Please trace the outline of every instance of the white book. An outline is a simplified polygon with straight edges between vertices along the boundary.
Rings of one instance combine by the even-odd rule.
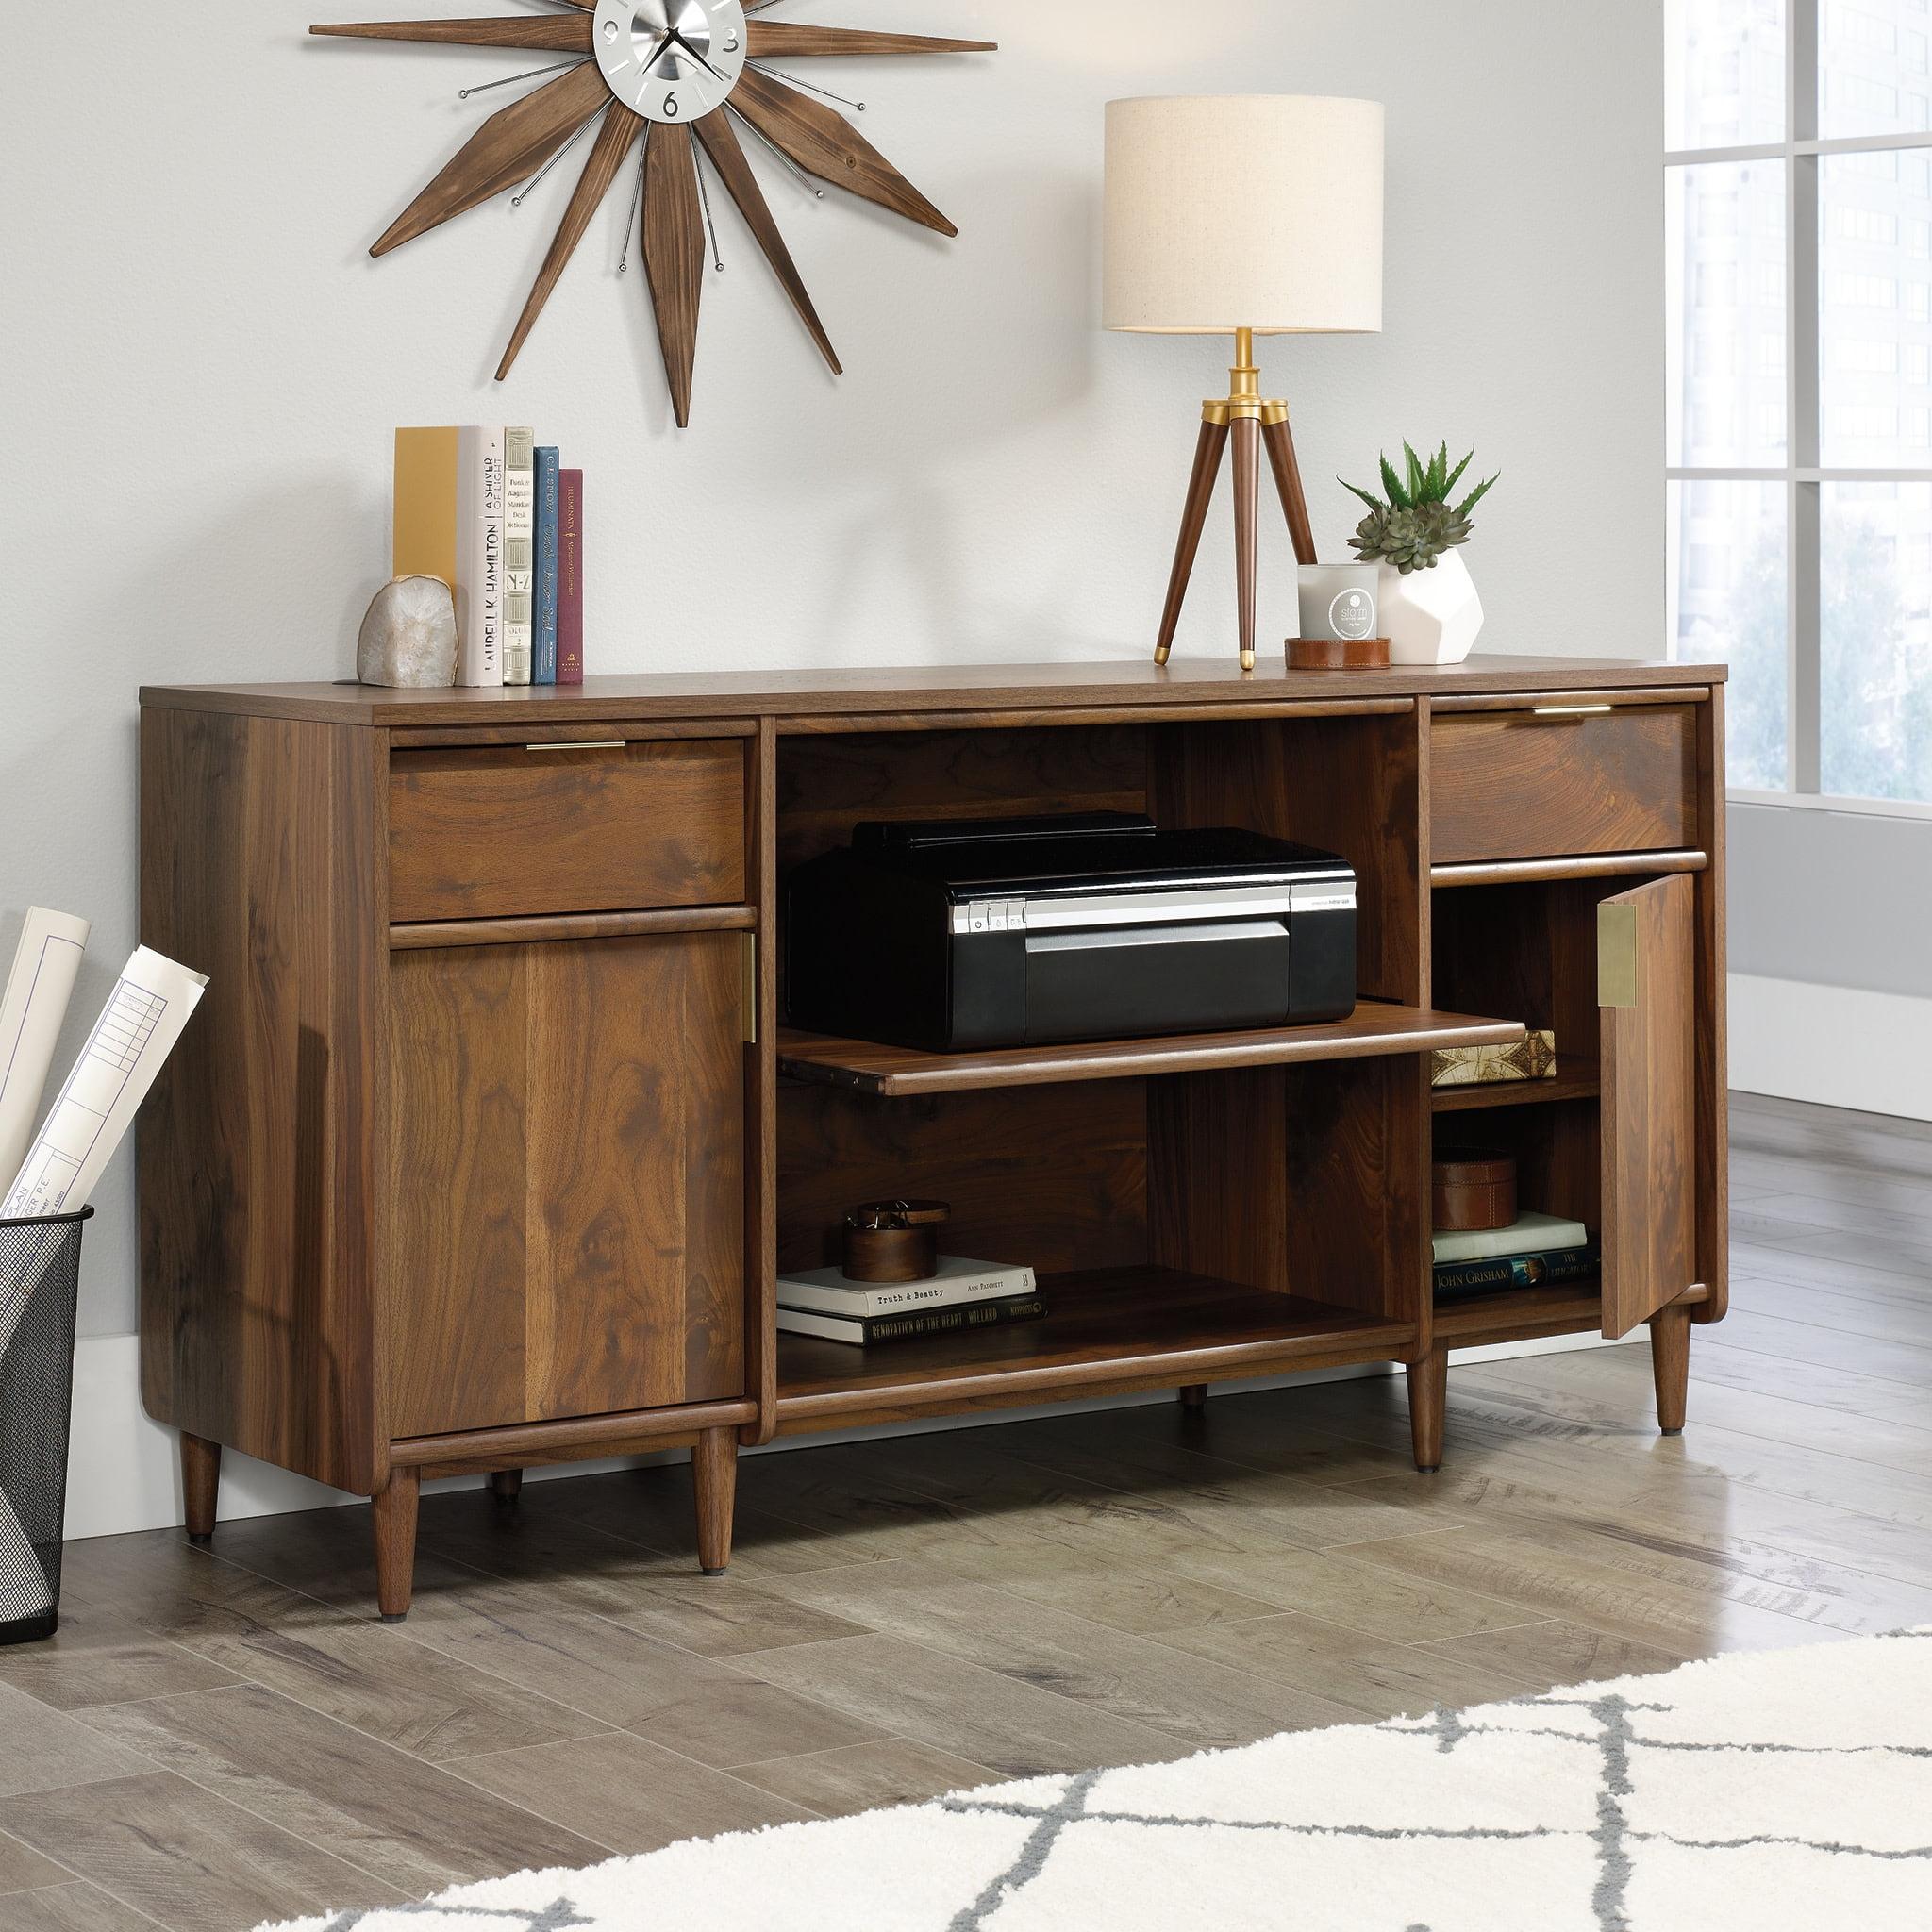
[[[505,430],[505,515],[504,531],[505,614],[503,683],[526,687],[532,683],[535,508],[534,429],[527,427],[509,427]]]
[[[457,604],[458,656],[457,684],[468,687],[502,686],[504,679],[505,567],[504,562],[505,467],[504,431],[502,426],[466,426],[458,431]]]
[[[1524,1254],[1556,1251],[1584,1246],[1590,1239],[1584,1223],[1535,1211],[1524,1211],[1508,1226],[1488,1230],[1435,1233],[1432,1237],[1433,1260],[1437,1263],[1494,1258]]]
[[[824,1313],[851,1320],[921,1311],[984,1300],[1031,1294],[1038,1285],[1033,1268],[941,1256],[937,1274],[924,1280],[900,1284],[873,1284],[852,1281],[837,1267],[783,1275],[778,1278],[776,1297],[780,1308]]]

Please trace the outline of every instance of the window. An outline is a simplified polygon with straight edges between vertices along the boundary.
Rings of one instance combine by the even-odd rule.
[[[1927,0],[1666,0],[1668,641],[1673,657],[1726,661],[1729,776],[1735,791],[1754,799],[1883,801],[1868,808],[1932,812],[1932,98]]]

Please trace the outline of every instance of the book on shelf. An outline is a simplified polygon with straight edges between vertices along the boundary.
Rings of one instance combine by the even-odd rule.
[[[1501,1228],[1462,1231],[1439,1231],[1432,1235],[1432,1258],[1437,1263],[1466,1261],[1579,1247],[1587,1243],[1590,1235],[1581,1221],[1524,1209],[1512,1223]]]
[[[532,630],[532,681],[538,685],[554,685],[557,681],[558,488],[559,452],[556,447],[539,446],[533,454],[536,491]]]
[[[395,434],[392,541],[392,575],[433,575],[450,585],[458,633],[456,683],[466,687],[502,684],[503,599],[504,447],[502,428],[464,427],[399,428]]]
[[[1598,1243],[1587,1242],[1577,1247],[1458,1262],[1437,1263],[1432,1274],[1435,1297],[1440,1301],[1579,1280],[1598,1274],[1602,1257]]]
[[[778,1306],[775,1322],[779,1331],[865,1346],[1038,1320],[1046,1314],[1045,1304],[1036,1295],[1021,1295],[874,1317],[845,1317]]]
[[[1531,1029],[1523,1041],[1507,1045],[1462,1046],[1434,1050],[1431,1059],[1431,1085],[1438,1088],[1487,1085],[1555,1077],[1557,1059],[1555,1032],[1549,1029]]]
[[[855,1281],[834,1267],[779,1275],[775,1298],[782,1308],[824,1313],[848,1318],[868,1318],[1033,1294],[1038,1285],[1033,1268],[941,1255],[936,1274],[924,1280],[888,1284]]]
[[[583,471],[566,468],[559,475],[558,655],[556,680],[558,685],[582,684],[584,675],[583,623]]]
[[[525,425],[505,429],[504,560],[504,684],[520,686],[531,684],[535,514],[534,431]]]

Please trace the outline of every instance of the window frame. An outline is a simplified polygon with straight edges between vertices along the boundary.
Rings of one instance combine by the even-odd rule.
[[[1843,154],[1932,150],[1932,131],[1821,139],[1818,133],[1823,8],[1830,0],[1785,0],[1785,129],[1781,142],[1663,151],[1665,172],[1711,163],[1771,161],[1783,163],[1786,186],[1786,462],[1774,466],[1666,466],[1667,485],[1734,482],[1780,483],[1785,487],[1788,538],[1787,629],[1787,788],[1775,791],[1730,787],[1727,796],[1738,803],[1827,810],[1858,815],[1932,819],[1932,802],[1831,796],[1822,792],[1823,488],[1840,482],[1922,483],[1932,479],[1932,467],[1844,468],[1821,466],[1821,357],[1820,169],[1823,158]],[[1679,641],[1674,631],[1667,637],[1667,656],[1675,660]]]

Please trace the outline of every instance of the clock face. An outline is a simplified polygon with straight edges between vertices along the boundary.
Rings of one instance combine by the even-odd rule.
[[[722,105],[735,87],[745,64],[748,35],[741,0],[598,0],[593,25],[595,58],[608,86],[620,102],[649,120],[665,124],[698,120]]]

